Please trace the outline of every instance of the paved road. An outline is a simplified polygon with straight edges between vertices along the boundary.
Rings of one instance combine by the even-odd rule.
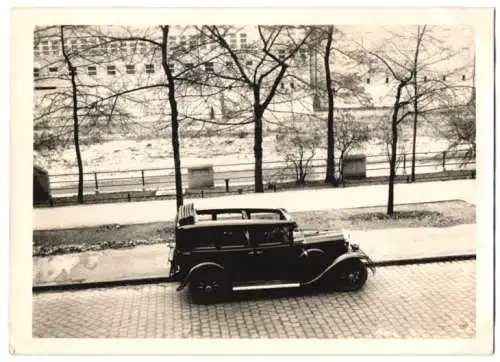
[[[199,306],[191,303],[185,292],[175,292],[175,284],[162,284],[33,295],[33,337],[122,338],[475,338],[475,328],[475,261],[466,262],[442,263],[379,268],[376,275],[370,279],[362,291],[355,293],[311,293],[303,295],[291,291],[262,294],[253,293],[239,294],[233,301],[213,306]]]
[[[185,199],[185,203],[194,202],[197,207],[283,207],[292,212],[376,206],[387,205],[387,185],[370,185],[344,188],[329,188],[313,190],[301,190],[225,196],[193,200]],[[38,230],[83,227],[112,224],[133,224],[153,222],[161,222],[172,220],[175,216],[176,211],[175,200],[155,200],[157,201],[84,205],[48,208],[34,208],[33,213],[33,229]],[[455,180],[451,181],[427,182],[395,185],[395,204],[403,204],[421,202],[430,202],[452,200],[463,200],[475,205],[476,201],[477,180]]]

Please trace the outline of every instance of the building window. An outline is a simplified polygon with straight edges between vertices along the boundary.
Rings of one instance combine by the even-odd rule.
[[[173,45],[175,45],[177,40],[175,36],[169,36],[169,43]]]
[[[466,79],[466,75],[462,75],[462,81],[465,81]]]
[[[446,81],[446,76],[443,76],[442,79],[444,81]]]
[[[126,73],[129,74],[135,74],[135,66],[133,65],[126,65]]]
[[[173,63],[169,63],[168,66],[168,67],[172,73],[175,71],[175,67]],[[192,67],[192,64],[188,64],[187,63],[186,68],[188,68]]]
[[[71,40],[71,51],[74,52],[78,52],[77,40],[76,39],[72,39],[74,40]]]
[[[182,49],[185,49],[187,44],[186,40],[186,36],[182,36],[181,35],[179,44]]]
[[[97,70],[96,66],[88,66],[88,75],[93,76],[97,75]]]
[[[77,72],[77,67],[71,67],[70,74],[71,75],[75,75],[75,77],[78,73]]]
[[[97,43],[95,39],[91,39],[90,41],[89,39],[89,50],[91,55],[97,55]]]
[[[154,73],[154,65],[152,64],[146,64],[145,67],[146,73],[150,74]]]
[[[245,33],[240,33],[240,47],[243,49],[247,49],[248,47],[247,38],[247,34]]]
[[[35,78],[39,77],[40,75],[40,69],[38,68],[34,68],[33,70],[33,74]]]
[[[52,54],[54,55],[58,55],[60,53],[60,49],[59,42],[58,40],[53,40],[52,43]]]
[[[138,43],[134,41],[130,41],[128,45],[129,45],[129,53],[131,54],[135,54],[136,52],[137,44]]]
[[[108,65],[107,68],[107,74],[110,75],[116,75],[116,66],[112,65]]]
[[[110,50],[111,54],[113,54],[117,52],[118,50],[118,44],[116,42],[112,42],[110,45]]]
[[[144,42],[143,41],[140,45],[140,50],[141,54],[146,54],[147,50],[147,44]]]
[[[225,67],[232,68],[233,66],[233,62],[231,61],[226,61],[225,65],[227,66]]]
[[[127,51],[127,42],[123,41],[121,42],[120,43],[120,50],[122,53],[126,53]]]
[[[389,83],[389,79],[387,76],[385,79],[385,83],[388,84]]]
[[[212,62],[209,62],[205,63],[205,71],[209,72],[213,72],[214,70],[213,64]]]
[[[247,66],[251,67],[253,64],[253,62],[251,61],[247,61],[246,64]]]
[[[193,49],[197,47],[197,43],[196,36],[192,35],[189,38],[189,46],[192,50]]]
[[[279,49],[278,51],[278,55],[280,59],[283,59],[285,56],[285,50],[283,49]]]
[[[48,41],[42,41],[42,51],[44,55],[48,55],[50,54],[49,43]]]
[[[108,44],[106,43],[101,43],[100,46],[100,48],[103,54],[106,54],[108,51]]]
[[[427,76],[424,76],[423,81],[426,82],[427,82]]]
[[[284,83],[281,82],[280,85],[281,89],[284,89]]]
[[[235,34],[231,34],[230,37],[230,45],[234,50],[237,46],[237,41],[236,36]]]
[[[290,82],[290,88],[293,89],[294,89],[294,82]]]
[[[370,84],[370,78],[367,78],[366,81],[367,84]]]
[[[52,73],[56,73],[58,72],[58,68],[56,67],[49,67],[49,72]]]

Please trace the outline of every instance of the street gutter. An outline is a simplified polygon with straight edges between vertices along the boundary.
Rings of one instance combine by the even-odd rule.
[[[125,279],[109,281],[104,281],[81,283],[53,284],[47,285],[38,285],[32,287],[32,292],[37,293],[67,291],[73,291],[91,289],[98,289],[116,287],[134,286],[141,285],[165,283],[174,281],[172,277],[159,276],[157,277],[152,277],[129,279]],[[415,258],[395,259],[375,261],[367,266],[378,267],[389,267],[409,265],[435,263],[464,261],[476,259],[476,253],[471,254],[464,254],[441,256]]]

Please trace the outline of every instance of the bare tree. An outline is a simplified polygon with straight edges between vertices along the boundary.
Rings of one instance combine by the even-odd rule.
[[[344,180],[344,160],[353,149],[360,148],[363,144],[369,140],[370,134],[370,129],[367,125],[355,120],[353,114],[347,111],[342,111],[340,114],[335,123],[335,128],[336,148],[339,153],[339,161],[340,179]]]
[[[406,38],[417,39],[421,38],[421,46],[413,52],[412,68],[414,73],[414,80],[409,91],[411,95],[413,109],[412,140],[411,180],[415,182],[416,155],[418,126],[420,117],[424,120],[438,108],[446,108],[452,113],[455,106],[461,107],[460,103],[464,101],[463,95],[456,94],[470,91],[468,86],[459,85],[457,80],[468,67],[468,63],[458,65],[453,63],[460,62],[459,57],[473,45],[468,42],[463,46],[457,48],[445,40],[448,29],[441,27],[430,27],[425,25],[417,26],[416,33],[400,34]],[[447,64],[446,70],[441,69],[440,75],[432,68]],[[452,102],[448,102],[443,99],[451,97],[455,98]]]
[[[198,122],[202,124],[227,125],[232,122],[216,119],[213,103],[206,102],[220,94],[221,90],[214,78],[213,62],[220,56],[221,50],[209,43],[209,39],[203,36],[196,27],[183,27],[180,32],[190,30],[190,35],[172,35],[172,25],[160,25],[148,28],[136,28],[124,27],[119,30],[124,34],[116,34],[118,29],[102,29],[100,35],[104,40],[110,43],[135,43],[142,44],[141,48],[148,48],[150,67],[158,63],[164,76],[159,78],[154,77],[138,78],[116,90],[112,95],[101,99],[101,101],[111,98],[123,98],[130,102],[144,105],[150,103],[152,99],[162,108],[160,116],[164,125],[169,127],[171,131],[171,140],[174,163],[174,172],[177,208],[183,204],[183,193],[179,134],[182,121],[191,122]],[[206,112],[203,116],[193,110],[199,102]],[[189,38],[189,45],[186,40],[178,43],[171,40],[177,36],[184,38]],[[208,51],[202,52],[202,50],[210,46]],[[233,124],[244,124],[245,122],[234,122]],[[133,56],[142,56],[136,52]]]
[[[278,153],[284,156],[287,167],[292,169],[295,176],[296,184],[301,186],[305,184],[307,176],[309,175],[313,161],[317,151],[322,144],[324,139],[321,128],[317,120],[310,117],[300,116],[292,117],[281,124],[276,133],[276,149]]]
[[[76,80],[76,68],[73,64],[71,58],[66,49],[66,45],[64,33],[64,26],[60,26],[60,35],[62,51],[70,76],[72,97],[72,107],[73,129],[73,140],[75,149],[78,168],[78,203],[84,203],[83,192],[83,166],[80,148],[79,130],[78,103],[78,90]]]
[[[396,165],[398,157],[398,127],[407,117],[416,113],[420,115],[429,115],[450,108],[449,100],[455,98],[457,92],[471,87],[465,85],[448,83],[436,77],[417,83],[416,70],[421,71],[425,68],[428,72],[435,64],[449,59],[449,54],[441,58],[436,58],[432,61],[423,62],[424,58],[423,53],[425,49],[423,39],[428,30],[426,26],[418,28],[417,36],[408,38],[408,42],[404,44],[404,52],[401,44],[396,41],[402,39],[401,33],[392,35],[379,49],[365,49],[362,53],[368,56],[367,63],[373,69],[377,71],[384,71],[390,74],[395,84],[390,121],[390,165],[387,215],[394,215],[394,184],[396,173]],[[415,94],[415,87],[416,82],[418,88]],[[412,109],[416,104],[418,109]]]
[[[230,32],[235,31],[231,27],[211,26],[206,26],[202,28],[205,35],[215,41],[225,52],[229,59],[236,68],[233,73],[226,72],[216,74],[221,79],[232,81],[244,85],[250,90],[252,99],[252,109],[254,129],[254,146],[255,168],[254,174],[255,192],[259,193],[264,192],[262,172],[263,152],[262,148],[263,136],[263,124],[264,114],[275,96],[279,85],[285,76],[291,60],[304,45],[311,33],[310,29],[306,28],[297,36],[293,37],[294,28],[286,26],[262,26],[257,26],[258,40],[248,48],[238,51],[228,42],[227,37]]]
[[[313,88],[314,105],[313,108],[317,111],[327,111],[327,131],[326,135],[327,143],[327,153],[325,182],[333,185],[337,185],[335,154],[336,147],[335,124],[336,99],[354,99],[363,106],[371,105],[371,100],[362,85],[361,75],[347,69],[360,62],[354,57],[352,57],[346,48],[345,39],[345,33],[336,27],[332,25],[314,27],[314,35],[309,39],[307,44],[310,52],[316,56],[321,57],[323,70],[320,72],[321,76],[313,75],[310,84]],[[313,62],[316,67],[318,62],[316,60]],[[333,61],[333,54],[337,56]],[[324,98],[326,102],[322,101]]]
[[[448,151],[461,154],[463,160],[463,164],[468,164],[476,155],[476,120],[475,113],[476,109],[475,104],[475,91],[473,94],[469,102],[463,106],[453,107],[452,111],[447,111],[443,116],[443,122],[436,126],[439,135],[449,141]]]
[[[95,95],[97,90],[103,87],[90,77],[82,77],[80,72],[88,66],[93,67],[95,62],[86,58],[92,47],[76,45],[76,39],[87,39],[89,27],[85,26],[62,26],[39,27],[34,30],[36,60],[38,64],[35,70],[35,90],[37,94],[35,101],[34,123],[35,137],[34,149],[44,148],[53,149],[72,143],[75,149],[78,174],[77,199],[79,203],[84,203],[84,172],[81,148],[82,138],[91,135],[102,137],[101,133],[111,124],[111,120],[123,119],[128,116],[116,102],[102,104],[97,108],[95,104],[96,99]]]
[[[413,117],[412,150],[411,179],[413,183],[415,180],[416,151],[417,131],[417,126],[419,111],[419,88],[418,75],[419,71],[418,67],[419,61],[420,48],[418,45],[414,53],[413,72],[414,76],[413,89],[414,93],[413,98],[413,106],[414,110]],[[417,39],[423,39],[426,31],[426,25],[422,26],[424,27],[418,26],[417,29]]]
[[[334,127],[335,129],[334,120],[334,99],[335,89],[333,88],[330,65],[331,50],[333,38],[334,27],[331,24],[327,29],[327,38],[324,55],[325,78],[328,101],[327,136],[327,156],[326,175],[325,182],[335,185],[337,183],[335,175],[335,148]]]

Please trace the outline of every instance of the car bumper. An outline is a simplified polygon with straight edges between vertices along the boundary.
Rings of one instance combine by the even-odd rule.
[[[351,244],[350,247],[351,251],[354,252],[361,254],[362,258],[361,258],[367,267],[371,270],[374,275],[376,271],[375,264],[371,258],[361,249],[360,249],[359,245],[355,244]]]

